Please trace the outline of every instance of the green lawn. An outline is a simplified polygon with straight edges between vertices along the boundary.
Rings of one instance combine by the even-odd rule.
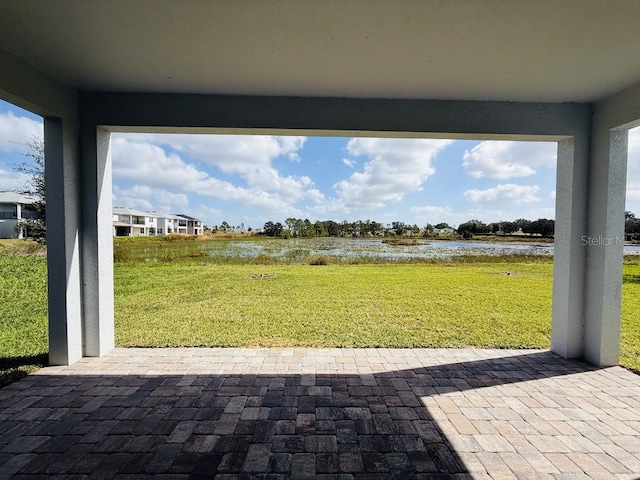
[[[116,334],[118,345],[145,345],[283,346],[288,345],[377,347],[428,346],[549,347],[551,299],[551,264],[504,264],[441,265],[437,264],[384,265],[331,265],[321,266],[299,265],[207,265],[121,264],[116,267]]]
[[[620,364],[624,366],[632,369],[640,373],[640,266],[639,261],[630,261],[625,263],[623,270],[622,303],[621,326]]]
[[[359,264],[271,264],[265,265],[213,264],[197,259],[181,262],[115,263],[116,335],[118,346],[175,346],[346,346],[437,347],[548,347],[550,331],[552,262],[526,259],[501,263],[496,257],[485,263],[475,260],[471,263]],[[46,310],[46,258],[31,251],[10,250],[0,242],[0,387],[46,363],[47,341]],[[640,372],[640,319],[636,312],[640,304],[640,262],[626,261],[624,268],[621,351],[621,365]]]
[[[47,335],[46,258],[42,256],[8,255],[0,251],[0,387],[17,379],[47,363],[48,340]]]

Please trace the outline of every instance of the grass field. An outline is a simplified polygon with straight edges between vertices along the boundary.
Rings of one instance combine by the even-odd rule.
[[[124,345],[313,346],[375,347],[380,346],[464,346],[547,347],[549,335],[550,289],[549,264],[434,265],[273,265],[266,267],[258,265],[128,265],[116,266],[116,328],[118,344]]]
[[[458,347],[471,346],[512,348],[549,346],[551,303],[552,261],[544,258],[463,258],[454,263],[440,262],[397,264],[392,262],[339,264],[279,263],[260,257],[252,265],[239,262],[213,263],[192,252],[195,244],[175,242],[179,247],[161,252],[165,261],[124,261],[115,263],[116,339],[119,346],[290,346],[325,346]],[[46,316],[46,259],[35,250],[10,248],[0,242],[0,386],[46,363],[47,339]],[[623,291],[621,365],[640,371],[640,320],[636,313],[640,304],[640,261],[625,261]]]
[[[1,241],[0,246],[0,387],[46,364],[48,344],[47,333],[46,256],[34,254],[42,250],[38,245],[32,245],[25,247],[21,242]]]

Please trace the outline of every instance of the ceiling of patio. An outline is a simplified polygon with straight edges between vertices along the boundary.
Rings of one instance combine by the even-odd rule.
[[[449,2],[438,0],[396,1],[353,0],[349,1],[174,1],[134,2],[127,0],[0,0],[0,47],[62,82],[82,90],[183,93],[490,100],[590,102],[616,92],[640,80],[640,2],[631,0],[539,0],[492,2],[472,0]]]

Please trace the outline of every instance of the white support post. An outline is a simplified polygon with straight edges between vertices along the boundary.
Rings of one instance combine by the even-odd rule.
[[[114,348],[115,339],[114,328],[113,256],[112,215],[112,183],[110,145],[110,132],[88,124],[82,131],[82,149],[83,155],[82,176],[83,184],[82,199],[82,255],[84,356],[101,356]]]
[[[556,194],[556,212],[553,281],[553,292],[551,350],[566,358],[577,358],[583,355],[584,326],[583,307],[585,259],[585,249],[582,240],[587,231],[586,218],[586,197],[588,178],[588,143],[586,139],[572,137],[558,143]]]
[[[618,365],[619,355],[623,246],[624,238],[624,217],[626,186],[626,166],[628,142],[628,132],[626,128],[612,129],[595,126],[592,134],[589,191],[588,236],[585,241],[587,252],[585,279],[585,326],[584,359],[599,366]]]
[[[16,204],[16,221],[19,222],[22,218],[22,210],[21,205],[18,201]],[[24,227],[22,227],[18,229],[17,234],[17,238],[19,239],[23,239],[24,237]]]
[[[47,233],[48,293],[49,337],[49,363],[53,365],[65,365],[73,363],[82,357],[81,284],[79,234],[80,200],[80,181],[78,169],[78,138],[76,130],[72,128],[66,128],[62,119],[47,117],[44,122],[45,142],[45,176],[47,207],[46,212]]]

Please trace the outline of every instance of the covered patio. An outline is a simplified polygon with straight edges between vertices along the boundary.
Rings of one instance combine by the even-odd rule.
[[[371,478],[453,472],[484,478],[639,478],[638,377],[616,366],[619,356],[622,242],[584,242],[587,239],[623,237],[628,129],[640,124],[640,3],[631,1],[517,1],[505,3],[418,1],[386,2],[167,2],[4,0],[0,3],[0,98],[44,117],[47,196],[50,364],[55,365],[0,391],[0,477],[75,474],[81,476],[190,475],[275,473],[299,478],[322,473]],[[358,351],[114,350],[112,212],[110,132],[166,132],[329,135],[553,141],[558,144],[555,245],[551,352],[402,350]]]
[[[286,478],[365,479],[639,479],[640,467],[640,377],[620,367],[601,369],[579,361],[565,360],[548,351],[455,349],[117,349],[99,358],[85,358],[69,366],[46,368],[0,391],[0,478],[66,478],[197,479]]]

